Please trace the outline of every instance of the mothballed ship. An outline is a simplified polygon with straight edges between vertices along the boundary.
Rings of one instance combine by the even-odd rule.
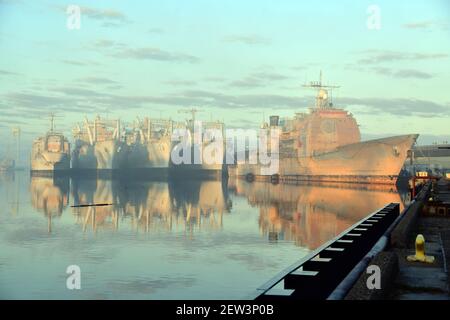
[[[280,131],[279,144],[279,166],[275,172],[267,173],[266,167],[258,164],[239,163],[230,170],[230,174],[238,176],[244,176],[251,179],[263,179],[270,175],[272,179],[288,182],[306,181],[323,182],[345,182],[395,184],[408,152],[417,139],[417,134],[402,135],[361,142],[359,127],[353,115],[345,110],[334,107],[327,89],[337,88],[333,86],[324,86],[321,80],[307,85],[318,90],[315,106],[311,108],[309,113],[297,113],[293,118],[280,120],[277,116],[272,116],[269,124],[263,124],[268,132],[275,129]]]
[[[51,126],[50,131],[47,132],[46,135],[38,138],[33,142],[31,154],[31,176],[49,176],[68,173],[70,169],[70,145],[68,140],[62,133],[54,131],[54,117],[52,114],[51,121]]]
[[[160,177],[167,177],[170,159],[171,144],[172,120],[151,119],[147,118],[143,122],[138,119],[131,133],[127,135],[126,142],[128,146],[128,150],[126,166],[127,174],[136,177],[151,177],[155,178]]]
[[[80,175],[89,174],[93,174],[99,176],[112,176],[116,171],[125,167],[127,159],[127,146],[122,136],[120,120],[105,120],[97,116],[92,122],[86,118],[83,125],[78,125],[73,129],[73,133],[75,140],[75,145],[72,157],[72,167],[73,171]]]
[[[225,149],[224,132],[225,125],[219,121],[196,121],[195,115],[199,110],[194,108],[189,110],[180,110],[180,112],[187,112],[192,114],[192,118],[183,123],[183,122],[174,123],[173,125],[170,170],[171,177],[176,178],[182,178],[186,177],[193,178],[221,178],[226,174],[226,170],[224,153]]]

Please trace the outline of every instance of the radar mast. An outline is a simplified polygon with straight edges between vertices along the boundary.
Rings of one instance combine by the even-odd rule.
[[[315,107],[319,109],[330,108],[333,106],[332,101],[332,90],[335,89],[340,88],[340,86],[330,85],[326,85],[322,84],[322,71],[320,71],[319,80],[320,81],[312,81],[311,80],[309,84],[304,84],[303,87],[312,88],[317,90],[316,101],[316,103]],[[327,94],[329,90],[330,94]]]

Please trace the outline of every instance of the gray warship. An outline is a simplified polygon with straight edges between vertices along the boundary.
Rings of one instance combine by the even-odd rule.
[[[400,172],[408,153],[418,138],[418,134],[408,134],[365,141],[361,141],[361,137],[358,124],[352,114],[345,110],[334,106],[329,93],[335,86],[323,85],[321,76],[320,81],[312,82],[304,87],[316,89],[317,93],[315,105],[309,109],[309,113],[296,113],[294,117],[281,119],[277,116],[272,116],[269,124],[265,123],[262,127],[268,131],[276,129],[280,131],[279,144],[279,168],[274,172],[269,174],[263,173],[264,166],[257,164],[238,164],[229,169],[231,175],[246,177],[252,179],[275,179],[287,182],[309,181],[314,182],[376,183],[383,184],[396,184]]]

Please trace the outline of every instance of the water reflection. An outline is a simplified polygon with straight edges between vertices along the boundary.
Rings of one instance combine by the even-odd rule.
[[[228,213],[231,207],[231,203],[222,181],[180,181],[162,182],[140,181],[128,181],[80,179],[72,181],[73,204],[72,211],[77,223],[81,225],[84,231],[101,229],[118,230],[123,220],[134,229],[148,232],[152,230],[164,230],[169,231],[182,226],[186,231],[192,233],[199,228],[220,229],[223,225],[222,217],[224,213]],[[54,196],[62,199],[62,194],[55,189]],[[87,204],[101,204],[101,206],[76,207]],[[33,194],[40,191],[33,190]]]
[[[14,215],[18,215],[20,208],[20,190],[21,182],[20,175],[16,175],[14,171],[0,171],[0,205],[2,205],[2,211],[6,211]]]
[[[69,178],[61,178],[57,179],[45,177],[32,177],[30,183],[31,204],[38,212],[42,212],[48,220],[48,232],[51,232],[52,226],[52,217],[57,217],[61,216],[64,210],[69,204]]]
[[[293,241],[300,246],[314,249],[331,239],[370,213],[390,202],[397,202],[402,204],[402,199],[397,191],[378,186],[364,189],[358,189],[350,185],[342,185],[324,186],[272,184],[261,182],[254,182],[250,183],[244,180],[229,180],[229,187],[237,195],[246,197],[251,205],[259,207],[259,227],[263,234],[271,241],[276,241],[280,239]]]
[[[236,197],[246,198],[250,205],[258,208],[259,215],[255,221],[264,237],[273,243],[279,240],[292,241],[298,246],[314,249],[335,236],[371,212],[391,202],[403,202],[397,190],[384,190],[379,188],[359,189],[341,185],[325,186],[271,184],[262,182],[248,182],[244,180],[230,180],[227,185],[220,181],[172,181],[166,182],[78,179],[72,181],[73,206],[71,212],[76,222],[84,232],[102,230],[118,231],[123,224],[134,230],[148,232],[152,230],[164,231],[181,230],[192,236],[197,230],[206,229],[211,231],[223,229],[223,215],[229,213],[232,207],[230,192]],[[60,216],[69,203],[69,180],[32,177],[30,187],[33,206],[48,218],[48,230],[51,231],[51,217]],[[81,205],[93,205],[101,205],[97,206],[75,207]]]
[[[299,186],[230,180],[226,185],[220,181],[133,181],[82,179],[62,180],[22,176],[20,185],[16,186],[16,181],[0,181],[0,202],[3,207],[18,202],[20,189],[23,209],[17,214],[0,214],[0,268],[4,275],[0,296],[11,298],[63,298],[67,299],[98,297],[125,299],[133,298],[146,299],[227,299],[244,298],[256,287],[308,253],[309,249],[317,247],[372,211],[390,202],[401,202],[398,192],[387,190],[361,190],[340,186]],[[84,273],[83,291],[75,292],[65,289],[65,278],[60,278],[67,266],[74,263],[81,266]],[[105,204],[101,206],[76,207],[76,205]],[[34,272],[28,271],[31,264]]]

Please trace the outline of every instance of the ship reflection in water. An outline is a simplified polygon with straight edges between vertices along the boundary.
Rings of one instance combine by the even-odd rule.
[[[199,181],[170,183],[166,182],[139,182],[107,180],[78,180],[73,182],[73,191],[74,205],[72,209],[78,223],[82,224],[84,232],[90,227],[94,231],[100,228],[105,229],[118,230],[120,221],[128,221],[133,229],[148,232],[155,229],[171,231],[180,227],[192,233],[195,229],[206,228],[218,229],[222,227],[222,216],[230,210],[231,202],[223,185],[220,181]],[[94,203],[98,206],[76,207]]]
[[[245,299],[257,287],[291,264],[373,211],[389,202],[401,202],[400,194],[391,190],[362,190],[340,185],[330,186],[298,186],[257,182],[249,183],[244,180],[213,181],[133,181],[80,179],[54,179],[17,174],[15,178],[0,180],[0,223],[0,298],[123,299]],[[65,286],[67,265],[78,264],[82,272],[82,290],[67,290]],[[13,206],[19,210],[6,209]]]
[[[56,216],[58,217],[62,215],[63,211],[69,204],[69,179],[55,179],[43,177],[32,177],[30,183],[31,199],[31,203],[34,208],[43,213],[48,220],[48,232],[51,232],[52,221],[52,217]]]
[[[168,231],[183,229],[191,233],[201,229],[218,230],[223,228],[223,215],[229,213],[232,207],[231,195],[246,198],[250,205],[259,209],[258,225],[261,233],[271,242],[281,239],[291,241],[298,245],[312,250],[334,237],[370,213],[391,202],[403,203],[399,193],[395,190],[384,188],[357,189],[349,185],[337,185],[331,186],[274,184],[262,182],[248,182],[242,179],[230,179],[226,188],[221,181],[181,181],[163,182],[100,180],[87,179],[72,181],[72,190],[73,204],[70,209],[76,223],[82,226],[83,231],[103,229],[118,231],[122,220],[128,222],[131,227],[137,231],[163,230]],[[33,207],[50,219],[54,216],[60,216],[69,203],[69,179],[56,179],[32,176],[30,185]]]
[[[297,245],[313,250],[333,238],[369,214],[391,202],[401,203],[401,211],[404,206],[398,192],[384,187],[380,189],[375,188],[367,189],[350,189],[356,185],[348,184],[344,185],[324,186],[273,184],[261,182],[250,182],[241,179],[231,181],[230,188],[235,190],[236,194],[246,196],[250,204],[258,207],[260,212],[259,219],[259,225],[263,234],[271,241],[281,239],[292,241]]]

